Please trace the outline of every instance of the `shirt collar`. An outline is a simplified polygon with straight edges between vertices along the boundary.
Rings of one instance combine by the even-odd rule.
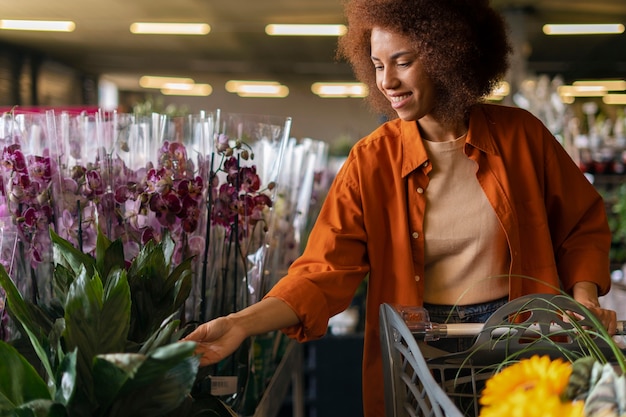
[[[470,124],[466,142],[471,145],[488,154],[498,155],[498,148],[494,139],[490,126],[494,125],[497,123],[490,118],[486,111],[486,107],[483,105],[476,105],[471,109],[470,116]]]
[[[403,154],[402,176],[404,177],[422,165],[429,159],[416,123],[417,122],[400,120],[400,125]],[[488,117],[483,105],[477,105],[471,110],[470,117],[470,124],[466,140],[466,143],[488,154],[498,155],[497,147],[489,126],[496,123]]]
[[[402,159],[402,177],[406,176],[423,164],[428,160],[428,155],[422,141],[416,121],[408,121],[400,120],[400,126],[403,156]]]

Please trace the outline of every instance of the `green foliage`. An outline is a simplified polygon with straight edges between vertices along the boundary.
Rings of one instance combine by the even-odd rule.
[[[4,342],[0,342],[0,373],[3,377],[0,381],[0,409],[6,409],[38,399],[43,399],[50,400],[51,397],[46,384],[42,379],[34,368],[11,346]]]
[[[46,306],[35,305],[24,299],[4,269],[0,265],[0,284],[7,294],[8,309],[21,334],[28,339],[30,352],[18,351],[18,343],[8,344],[0,341],[0,415],[65,417],[186,416],[232,416],[232,412],[215,398],[205,401],[194,399],[190,395],[197,376],[199,360],[194,354],[195,343],[179,341],[180,323],[175,319],[189,294],[191,287],[191,260],[186,260],[174,267],[171,263],[174,245],[167,236],[162,243],[149,242],[127,269],[121,241],[112,242],[99,233],[95,258],[83,253],[51,231],[53,248],[55,301]]]
[[[178,311],[183,305],[191,290],[192,282],[191,258],[186,259],[174,267],[170,264],[174,250],[174,242],[166,238],[159,245],[152,241],[148,242],[134,260],[128,271],[128,282],[131,288],[133,313],[131,316],[129,340],[139,342],[143,341],[161,327],[163,321]],[[168,274],[164,274],[163,271],[172,271]]]
[[[626,262],[626,184],[622,184],[610,195],[605,195],[604,198],[611,203],[611,214],[609,217],[609,224],[612,234],[611,259],[613,262],[621,264]]]

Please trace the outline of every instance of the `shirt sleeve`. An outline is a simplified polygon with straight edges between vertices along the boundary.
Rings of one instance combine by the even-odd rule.
[[[604,200],[563,148],[546,129],[546,160],[545,180],[546,188],[546,205],[559,276],[565,291],[570,293],[575,283],[583,281],[594,282],[598,287],[599,296],[606,294],[610,288],[610,258],[611,234],[608,223]]]
[[[353,157],[349,157],[335,178],[308,239],[304,252],[290,267],[287,274],[270,290],[266,297],[277,297],[289,305],[300,319],[300,324],[284,330],[286,334],[300,341],[315,339],[323,336],[326,332],[329,318],[341,312],[349,306],[358,287],[369,271],[366,241],[367,235],[364,226],[358,174],[358,163]]]

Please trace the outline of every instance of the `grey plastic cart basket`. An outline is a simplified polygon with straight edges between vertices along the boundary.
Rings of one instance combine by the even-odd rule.
[[[397,323],[397,319],[404,321],[403,307],[386,304],[380,306],[380,323],[385,385],[386,417],[458,415],[479,416],[479,397],[486,380],[499,370],[500,364],[538,355],[547,355],[554,359],[558,357],[573,361],[577,358],[590,354],[579,337],[581,326],[588,330],[587,334],[593,334],[597,327],[576,302],[569,297],[560,295],[534,294],[516,299],[499,308],[484,324],[471,348],[464,352],[454,353],[441,352],[440,356],[425,358],[413,334],[411,343],[406,341],[408,327]],[[405,364],[398,363],[400,344],[404,344],[415,359],[417,380],[407,380]],[[402,411],[401,407],[413,391],[430,398],[432,411],[423,405],[411,412]],[[610,361],[615,360],[615,356],[609,345],[601,337],[595,337],[594,341],[601,353]],[[436,383],[452,402],[455,408],[451,408],[448,402],[440,400],[440,391],[430,387]],[[569,319],[576,315],[576,326]],[[423,404],[429,404],[429,400],[421,400]],[[402,381],[407,387],[401,386]]]
[[[382,356],[384,369],[385,411],[386,417],[422,416],[451,417],[462,417],[463,415],[454,404],[451,399],[436,381],[430,371],[413,335],[398,312],[390,304],[381,304],[380,309],[380,321]]]

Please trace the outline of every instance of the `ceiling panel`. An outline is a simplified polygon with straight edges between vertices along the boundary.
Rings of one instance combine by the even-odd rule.
[[[268,37],[264,33],[264,26],[269,23],[342,23],[341,0],[176,0],[109,0],[105,1],[83,0],[22,0],[18,1],[0,0],[0,19],[71,19],[77,23],[76,32],[61,34],[0,31],[0,42],[30,48],[92,73],[107,73],[185,75],[201,79],[211,73],[247,74],[251,77],[314,77],[318,79],[346,79],[351,77],[349,66],[335,61],[336,39],[331,37],[305,38]],[[547,37],[540,32],[543,23],[603,22],[626,23],[626,0],[522,0],[516,1],[494,0],[492,4],[510,16],[523,16],[524,28],[523,38],[527,40],[528,71],[562,75],[567,79],[597,77],[626,77],[626,35],[583,37]],[[131,35],[128,28],[132,21],[172,21],[207,22],[213,27],[210,35],[199,37]]]

